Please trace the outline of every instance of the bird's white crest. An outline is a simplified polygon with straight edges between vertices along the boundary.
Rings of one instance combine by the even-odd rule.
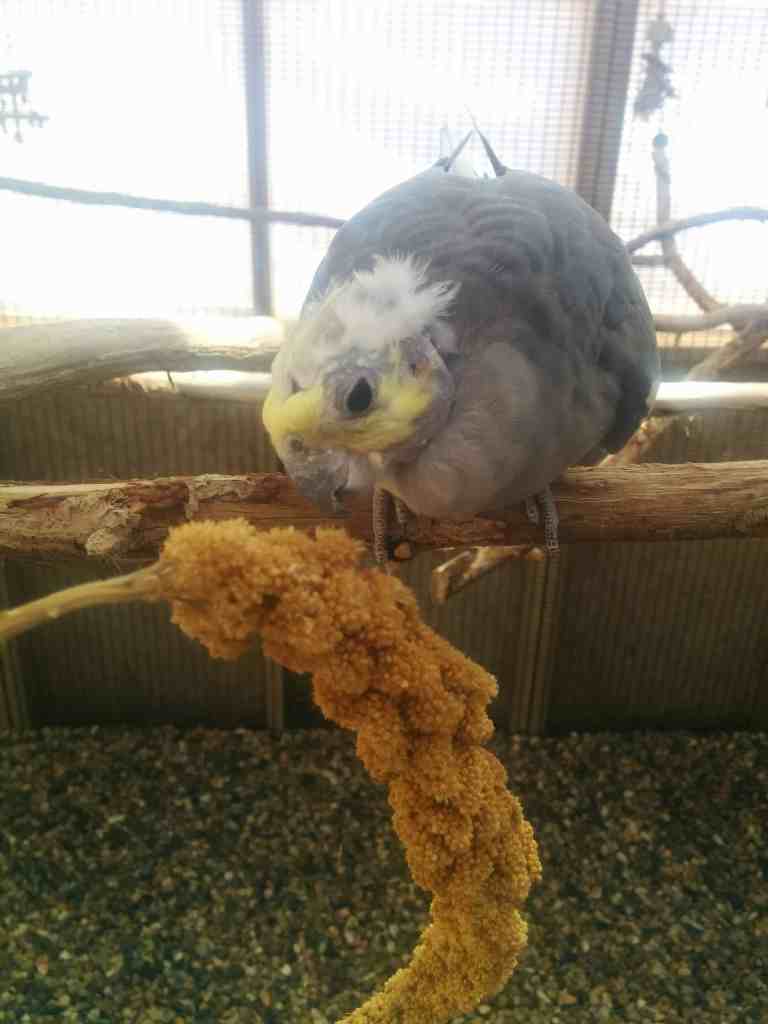
[[[360,347],[377,347],[382,344],[401,339],[418,332],[426,325],[445,316],[459,289],[459,284],[448,281],[427,283],[428,264],[410,255],[386,257],[376,257],[371,271],[357,271],[350,279],[332,287],[316,309],[333,317],[341,328],[344,336]]]

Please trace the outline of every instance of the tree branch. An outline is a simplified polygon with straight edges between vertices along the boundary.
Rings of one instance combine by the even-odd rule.
[[[722,345],[691,369],[686,376],[687,380],[693,381],[710,380],[717,377],[721,372],[732,367],[745,360],[762,346],[768,338],[768,319],[757,320],[739,333],[726,344]]]
[[[640,237],[643,244],[654,236],[661,241],[665,264],[671,268],[680,283],[704,312],[702,317],[654,317],[655,329],[677,332],[693,329],[706,329],[729,321],[737,332],[735,337],[720,347],[691,369],[686,376],[687,381],[714,379],[725,369],[737,364],[759,349],[768,338],[768,305],[746,305],[725,307],[708,293],[679,255],[670,226],[675,226],[670,220],[671,205],[669,164],[666,152],[666,136],[659,134],[654,140],[653,157],[657,188],[657,210],[659,226],[655,234],[647,233]],[[606,457],[602,462],[603,466],[627,465],[639,461],[671,426],[675,418],[660,419],[653,411],[641,424],[621,450]],[[697,218],[688,218],[687,227],[727,219],[725,215],[748,214],[754,219],[768,221],[768,211],[755,208],[741,208],[714,215],[701,215]],[[640,246],[637,239],[626,246],[629,252]]]
[[[735,207],[726,209],[698,214],[674,220],[669,220],[645,231],[626,243],[626,249],[631,254],[653,241],[672,236],[686,230],[714,223],[732,220],[754,220],[762,222],[768,222],[768,209],[756,207]]]
[[[666,234],[659,237],[665,264],[672,272],[682,287],[701,309],[708,312],[717,308],[719,304],[688,267],[680,254],[673,234]],[[667,137],[660,132],[653,141],[653,160],[656,179],[657,205],[657,224],[669,223],[671,215],[671,179],[669,162],[666,151]]]
[[[78,189],[7,177],[0,177],[0,189],[26,195],[75,202],[88,205],[104,205],[196,216],[209,216],[258,222],[275,222],[314,227],[338,228],[344,223],[343,219],[322,215],[292,211],[280,211],[263,208],[238,207],[195,201],[184,201],[144,197],[129,194]]]
[[[708,356],[690,370],[686,376],[686,382],[710,380],[726,369],[738,364],[762,346],[768,337],[768,326],[765,321],[757,321],[752,325],[735,336],[732,340],[716,349]],[[655,408],[651,415],[645,419],[621,450],[608,456],[602,460],[601,465],[605,467],[631,464],[640,461],[658,440],[660,436],[668,430],[675,421],[675,416],[660,417]]]
[[[509,561],[525,558],[541,560],[547,556],[540,547],[529,545],[517,546],[498,546],[474,547],[463,551],[444,562],[432,570],[430,581],[430,597],[435,604],[443,604],[456,594]]]
[[[244,372],[223,370],[212,374],[206,371],[184,373],[170,372],[153,372],[134,374],[130,376],[112,379],[89,387],[88,393],[94,395],[117,396],[128,394],[140,394],[146,397],[169,398],[188,398],[234,402],[252,404],[264,401],[271,385],[271,374],[263,372]]]
[[[152,558],[171,527],[186,520],[243,517],[259,528],[341,526],[371,544],[371,501],[360,499],[351,504],[347,515],[326,517],[298,495],[290,480],[281,474],[255,474],[244,476],[207,476],[75,484],[0,484],[0,557],[41,557]],[[560,514],[560,539],[565,543],[621,540],[650,541],[768,536],[768,461],[734,463],[577,468],[569,471],[563,481],[553,487]],[[441,522],[415,517],[406,527],[400,556],[428,549],[488,545],[516,545],[524,555],[542,542],[540,529],[529,523],[522,506],[462,523]]]
[[[155,370],[191,371],[208,369],[267,370],[285,337],[285,324],[271,317],[193,317],[187,320],[142,319],[90,319],[33,324],[0,328],[0,400],[20,399],[42,390],[124,377],[136,372]]]
[[[661,254],[654,254],[650,255],[640,254],[635,254],[631,256],[631,265],[638,267],[650,267],[654,268],[661,267],[666,267],[666,262],[665,257]]]
[[[712,310],[698,315],[654,314],[654,324],[657,331],[672,333],[683,333],[711,329],[726,324],[743,324],[759,320],[768,322],[768,304],[745,304],[726,306],[718,306]]]

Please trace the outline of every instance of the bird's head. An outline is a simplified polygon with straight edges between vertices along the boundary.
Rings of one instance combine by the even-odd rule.
[[[359,271],[331,287],[323,297],[307,306],[294,335],[286,342],[273,362],[271,388],[264,406],[263,419],[277,453],[300,490],[317,505],[335,507],[338,495],[351,485],[354,466],[374,455],[405,459],[416,452],[445,422],[453,400],[454,383],[445,361],[453,347],[453,334],[445,317],[459,287],[449,282],[429,282],[428,269],[407,258],[376,258],[371,271]]]

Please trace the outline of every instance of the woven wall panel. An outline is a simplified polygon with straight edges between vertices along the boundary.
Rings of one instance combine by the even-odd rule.
[[[547,724],[549,730],[648,727],[660,728],[716,726],[764,727],[768,721],[768,702],[763,681],[768,677],[768,592],[764,586],[768,567],[768,542],[761,540],[641,544],[571,545],[568,551],[550,681]],[[751,412],[719,412],[679,421],[664,434],[649,456],[650,461],[669,463],[765,459],[768,448],[768,413],[764,410]]]
[[[35,725],[92,723],[207,722],[224,726],[264,726],[263,660],[258,646],[234,663],[211,659],[202,647],[186,638],[169,620],[167,605],[135,605],[86,609],[20,637],[17,644],[32,721]],[[16,601],[31,600],[58,589],[101,577],[103,570],[84,562],[36,566],[16,561],[8,566],[9,585]]]
[[[493,709],[496,719],[519,731],[580,726],[619,727],[631,721],[705,723],[730,715],[743,722],[760,715],[752,674],[764,670],[765,606],[760,604],[760,577],[768,544],[723,542],[719,544],[572,546],[565,552],[562,607],[548,637],[542,635],[540,566],[512,563],[438,609],[429,603],[429,575],[440,556],[424,556],[405,568],[403,577],[416,589],[429,623],[499,678],[503,693]],[[228,667],[210,661],[170,626],[162,609],[133,607],[88,611],[41,630],[18,645],[34,722],[128,720],[206,720],[219,725],[257,718],[264,709],[265,663],[257,653]],[[255,409],[222,403],[81,397],[69,393],[0,409],[0,473],[3,478],[60,480],[186,473],[255,471],[275,467]],[[653,459],[667,461],[763,457],[768,421],[766,413],[724,413],[700,418],[690,438],[678,427],[664,438]],[[13,563],[8,565],[10,596],[14,603],[75,583],[97,570],[80,564],[47,566]],[[689,579],[700,589],[727,586],[744,601],[723,608],[721,622],[711,600],[688,601]],[[727,637],[723,656],[690,638]],[[300,691],[287,687],[285,701],[301,700]],[[669,690],[677,692],[675,705],[668,705]],[[701,679],[696,688],[678,680]],[[640,642],[643,662],[632,651]],[[599,651],[589,655],[587,641]]]
[[[768,573],[768,543],[756,541],[713,541],[689,543],[578,545],[569,550],[569,569],[564,585],[547,726],[551,731],[611,728],[764,727],[766,713],[757,706],[768,670],[768,595],[764,583]]]
[[[429,598],[430,578],[433,568],[451,555],[450,551],[420,556],[402,569],[402,579],[416,591],[427,623],[494,675],[500,683],[500,694],[491,709],[496,721],[506,723],[509,717],[508,704],[517,679],[517,665],[521,655],[521,645],[533,655],[533,647],[523,628],[526,607],[531,590],[530,572],[527,563],[515,562],[484,578],[438,607]]]
[[[134,397],[97,397],[73,391],[42,396],[36,400],[0,407],[0,435],[4,439],[0,456],[0,473],[7,479],[49,481],[147,477],[160,475],[267,471],[276,467],[275,458],[262,426],[260,406],[234,403]]]
[[[233,664],[214,661],[170,624],[165,607],[133,605],[83,611],[19,639],[16,646],[33,724],[115,721],[203,721],[223,725],[247,724],[264,725],[265,690],[268,670],[258,648]],[[139,477],[183,473],[266,471],[276,465],[260,423],[260,409],[237,404],[154,399],[92,397],[69,392],[0,408],[0,478],[47,481]],[[40,565],[20,561],[7,564],[9,598],[13,604],[113,572],[113,567],[79,563]]]

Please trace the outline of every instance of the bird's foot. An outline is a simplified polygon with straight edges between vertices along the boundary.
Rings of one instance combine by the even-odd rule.
[[[539,493],[525,500],[526,513],[530,522],[537,526],[543,517],[545,547],[548,555],[557,556],[560,550],[558,533],[559,519],[557,508],[551,489],[547,486]]]
[[[408,507],[402,499],[394,495],[393,501],[394,501],[395,514],[398,525],[405,530],[411,517],[411,513]]]
[[[375,561],[378,567],[387,572],[392,572],[392,564],[389,557],[391,544],[398,539],[390,537],[389,526],[389,516],[390,504],[394,503],[395,515],[399,527],[404,530],[408,523],[411,514],[406,504],[400,499],[384,489],[378,487],[374,489],[372,507],[373,545],[373,552]]]

